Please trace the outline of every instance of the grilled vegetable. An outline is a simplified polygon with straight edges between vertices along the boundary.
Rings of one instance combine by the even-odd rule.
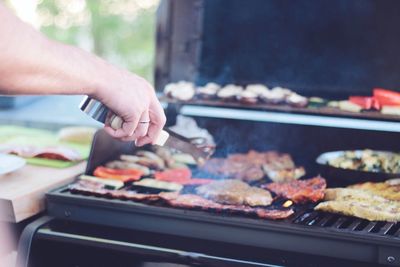
[[[194,97],[195,93],[195,88],[193,84],[193,83],[182,81],[181,81],[177,83],[171,83],[166,85],[164,90],[164,94],[171,98],[176,99],[182,101],[188,101],[192,99]]]
[[[383,106],[400,106],[400,93],[398,92],[380,88],[375,88],[373,91],[373,95],[376,100]]]
[[[217,94],[218,97],[223,100],[234,100],[238,95],[242,93],[243,89],[241,86],[232,85],[231,83],[231,85],[227,85],[220,90],[219,91]]]
[[[134,183],[134,185],[149,187],[154,188],[171,191],[179,191],[184,187],[180,184],[171,182],[162,181],[153,179],[146,178],[148,179],[143,179]]]
[[[339,109],[346,111],[360,113],[362,109],[362,107],[349,101],[343,100],[345,101],[339,101],[338,104]]]
[[[303,107],[307,106],[308,102],[308,100],[307,98],[296,93],[291,93],[286,99],[286,101],[289,105],[297,107]]]
[[[258,94],[254,92],[247,90],[243,91],[241,93],[236,96],[237,100],[244,104],[253,104],[257,103],[258,99]]]
[[[139,180],[143,174],[141,171],[132,169],[128,170],[124,170],[107,168],[102,166],[98,166],[94,171],[94,176],[101,178],[118,180],[124,182]]]
[[[103,184],[107,189],[119,189],[123,187],[124,185],[123,181],[105,179],[99,178],[92,176],[86,175],[82,175],[78,178],[81,180],[82,180],[99,183]]]
[[[382,106],[381,113],[384,114],[391,115],[395,115],[400,116],[400,105],[398,106],[384,106],[386,105]]]
[[[107,162],[105,166],[108,168],[115,169],[134,169],[142,171],[145,176],[150,174],[150,169],[142,165],[131,162],[118,160],[114,160],[116,161]]]
[[[196,165],[197,163],[194,159],[190,154],[180,153],[178,154],[176,154],[172,155],[172,158],[176,161],[174,162],[180,163],[192,165]]]

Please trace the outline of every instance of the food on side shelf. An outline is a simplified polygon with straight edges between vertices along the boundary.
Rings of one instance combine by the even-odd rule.
[[[142,165],[126,161],[118,160],[114,160],[116,161],[112,161],[105,164],[105,167],[113,169],[134,169],[138,170],[142,172],[144,176],[146,176],[150,174],[150,170],[149,168]]]
[[[261,180],[266,175],[274,181],[287,181],[297,179],[304,175],[305,171],[303,167],[296,167],[290,155],[271,151],[262,153],[252,150],[245,154],[232,154],[227,157],[229,158],[214,158],[207,161],[200,169],[212,174],[219,175],[225,177],[243,180],[248,182]]]
[[[264,86],[266,85],[258,84],[251,84],[246,86],[246,91],[254,93],[258,96],[261,96],[264,92],[269,91],[268,87]]]
[[[58,133],[58,139],[61,141],[79,143],[86,144],[90,144],[97,129],[92,127],[80,127],[76,126],[78,127],[66,127],[61,129]]]
[[[279,87],[279,88],[276,87],[271,90],[263,92],[260,96],[261,100],[262,100],[267,103],[273,104],[277,104],[284,103],[287,96],[288,96],[288,92]]]
[[[124,185],[124,183],[122,181],[106,179],[98,178],[94,176],[84,175],[82,175],[78,177],[81,180],[94,182],[103,184],[104,185],[106,189],[119,189],[123,187]]]
[[[258,94],[252,91],[246,90],[245,90],[236,96],[236,97],[238,101],[244,104],[254,104],[258,102]]]
[[[171,182],[162,181],[153,179],[146,178],[148,179],[143,179],[139,181],[132,183],[135,185],[148,187],[165,190],[172,191],[179,191],[184,187],[180,184]]]
[[[236,180],[220,180],[196,188],[197,194],[201,195],[209,199],[219,203],[226,204],[240,205],[259,206],[267,206],[271,204],[273,199],[270,193],[266,190],[255,187],[250,186],[246,183]]]
[[[342,155],[328,161],[328,164],[334,167],[339,168],[355,170],[373,172],[391,173],[392,174],[400,173],[400,154],[396,153],[376,151],[366,149],[362,151],[345,151]]]
[[[288,97],[287,95],[286,101],[289,105],[297,107],[306,107],[308,103],[308,99],[307,98],[296,93],[291,93]]]
[[[350,102],[359,106],[363,109],[365,110],[369,110],[373,108],[379,110],[380,108],[380,103],[373,98],[373,97],[355,96],[350,96],[349,99]]]
[[[381,106],[400,106],[400,92],[379,88],[375,88],[374,90],[373,88],[373,95],[374,99],[379,102]]]
[[[197,88],[197,90],[196,92],[199,97],[205,99],[211,99],[216,97],[217,95],[218,90],[220,90],[220,86],[218,84],[214,83],[207,83],[205,86]]]
[[[391,115],[396,115],[400,116],[400,106],[384,106],[386,105],[382,106],[381,111],[382,114]]]
[[[167,84],[164,90],[164,94],[169,97],[175,99],[182,101],[188,101],[192,99],[194,97],[195,93],[195,89],[194,84],[190,82],[180,81],[181,82]]]
[[[114,169],[108,168],[101,166],[99,166],[94,170],[93,174],[97,177],[107,179],[113,179],[118,180],[124,182],[139,180],[142,176],[143,174],[140,170],[130,169]]]
[[[318,97],[310,97],[308,100],[308,107],[313,108],[318,108],[326,106],[328,103],[329,102],[325,99]]]
[[[348,188],[364,190],[387,199],[396,201],[400,201],[400,179],[393,179],[383,182],[375,183],[371,182],[367,182],[354,185],[348,187]]]
[[[272,219],[274,220],[287,218],[295,212],[291,209],[269,209],[265,208],[253,207],[241,205],[232,205],[220,204],[197,195],[191,194],[167,193],[159,193],[160,197],[168,204],[173,207],[182,208],[187,208],[191,209],[198,208],[205,210],[209,210],[229,212],[243,214],[255,215],[260,218],[267,219]]]
[[[217,96],[219,98],[222,100],[223,100],[227,101],[236,99],[237,96],[242,93],[243,89],[241,86],[238,86],[230,84],[228,85],[227,85],[218,91]]]
[[[12,154],[20,156],[26,158],[39,158],[52,159],[64,161],[79,161],[83,159],[81,154],[79,152],[72,148],[64,146],[53,146],[41,147],[22,145],[4,145],[0,147],[0,152],[8,154]]]
[[[341,188],[334,188],[325,190],[325,202],[319,203],[314,210],[344,214],[345,215],[353,216],[372,221],[384,221],[395,222],[400,221],[400,202],[396,201],[392,201],[364,190],[359,189]]]
[[[338,108],[342,110],[351,112],[360,113],[362,111],[362,107],[349,101],[345,100],[343,101],[338,101]]]
[[[280,183],[276,183],[265,184],[260,187],[267,189],[271,191],[280,197],[286,198],[298,203],[317,202],[324,198],[324,192],[326,188],[326,182],[324,178],[320,177],[315,177],[315,178],[304,180],[296,180],[288,182]]]

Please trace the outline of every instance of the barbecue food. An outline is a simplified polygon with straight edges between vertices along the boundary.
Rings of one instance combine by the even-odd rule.
[[[124,183],[122,181],[107,179],[98,178],[93,176],[86,175],[82,175],[78,177],[80,180],[89,181],[101,184],[103,184],[105,189],[119,189],[123,187],[124,185]]]
[[[41,158],[58,160],[67,161],[79,161],[83,159],[80,153],[74,149],[64,146],[55,146],[41,147],[22,145],[4,145],[0,147],[0,152],[4,153],[17,155],[26,158]]]
[[[214,83],[208,83],[203,87],[201,87],[197,88],[197,94],[200,98],[207,99],[215,98],[217,95],[218,90],[220,90],[220,86],[218,84]]]
[[[195,89],[194,84],[190,82],[181,81],[177,83],[171,83],[166,85],[164,90],[164,94],[169,97],[177,100],[184,101],[188,101],[192,99],[194,97],[195,93]]]
[[[268,91],[269,91],[268,87],[264,86],[266,85],[258,84],[251,84],[246,87],[246,91],[255,93],[257,96],[258,97],[262,95],[264,93]]]
[[[335,158],[328,161],[328,164],[334,167],[338,168],[355,170],[373,172],[378,172],[394,174],[399,173],[400,175],[400,154],[396,153],[376,151],[366,149],[362,151],[346,151],[341,155]]]
[[[271,194],[267,191],[256,187],[252,187],[245,183],[241,181],[235,180],[219,180],[196,188],[196,192],[200,195],[204,196],[208,199],[224,204],[240,205],[259,206],[267,206],[271,204],[273,200]]]
[[[145,156],[133,155],[121,155],[120,158],[123,161],[139,164],[145,166],[149,168],[160,170],[164,169],[165,167],[164,161],[159,157],[158,159]]]
[[[364,190],[347,188],[336,188],[332,189],[327,189],[325,193],[325,201],[319,204],[314,208],[317,210],[336,213],[340,213],[346,215],[353,216],[372,221],[386,221],[395,222],[400,221],[400,202],[396,201],[392,201]]]
[[[290,216],[295,212],[291,209],[284,208],[280,209],[260,208],[259,207],[255,208],[249,206],[239,205],[223,205],[193,194],[180,194],[177,192],[162,192],[158,194],[145,194],[123,189],[119,190],[110,190],[105,188],[104,184],[85,180],[81,180],[71,185],[70,184],[69,189],[71,193],[80,194],[84,194],[102,197],[110,197],[114,199],[118,199],[129,200],[137,202],[141,202],[145,201],[151,203],[160,200],[164,201],[167,205],[178,208],[194,209],[211,210],[209,211],[225,212],[241,214],[255,215],[260,218],[267,219],[284,219]]]
[[[114,169],[108,168],[101,166],[97,167],[96,167],[93,173],[94,175],[95,176],[99,178],[110,179],[118,180],[124,182],[134,181],[138,180],[142,177],[143,173],[139,170],[133,169]]]
[[[296,93],[291,93],[286,99],[286,101],[289,105],[297,107],[306,107],[308,103],[308,99],[307,98]]]
[[[270,219],[284,219],[288,217],[294,213],[292,209],[275,209],[255,208],[247,206],[239,205],[228,205],[220,204],[197,195],[191,194],[167,193],[160,193],[160,198],[164,200],[168,204],[171,206],[181,208],[190,208],[188,209],[199,208],[205,210],[212,210],[254,215],[258,216],[259,218]]]
[[[277,182],[298,179],[306,173],[303,167],[296,167],[290,155],[286,154],[281,154],[273,151],[261,153],[252,150],[245,154],[230,154],[227,159],[219,158],[210,159],[201,168],[202,170],[212,174],[219,175],[225,177],[238,179],[249,182],[261,180],[266,175],[272,180]]]
[[[260,186],[271,191],[280,197],[292,200],[296,203],[306,203],[310,201],[313,202],[317,202],[324,198],[324,192],[326,188],[326,182],[324,178],[320,177],[315,177],[315,178],[304,180],[296,180],[284,183],[271,183]]]
[[[150,174],[150,170],[149,168],[142,165],[130,162],[120,160],[116,160],[107,163],[104,165],[108,168],[115,169],[134,169],[139,170],[146,176]]]
[[[236,97],[238,101],[244,104],[254,104],[258,102],[258,94],[252,91],[248,90],[245,90],[236,96]]]
[[[400,179],[392,179],[385,182],[376,183],[370,182],[363,183],[350,186],[348,188],[364,190],[387,199],[396,201],[400,201]]]
[[[143,179],[132,184],[142,186],[149,187],[163,190],[174,191],[180,191],[183,187],[181,184],[170,182],[161,181],[153,179],[148,179]]]
[[[242,93],[243,89],[241,86],[238,86],[230,84],[231,85],[227,85],[218,91],[217,96],[219,98],[222,100],[223,100],[227,101],[236,99],[236,97]]]
[[[159,200],[159,194],[152,194],[136,193],[138,192],[123,189],[119,190],[112,190],[106,189],[104,184],[85,180],[81,180],[73,184],[69,185],[69,189],[71,193],[76,193],[85,194],[103,197],[110,197],[115,199],[119,199],[137,201],[155,201]]]

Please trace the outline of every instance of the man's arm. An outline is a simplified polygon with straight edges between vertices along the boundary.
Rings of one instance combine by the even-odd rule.
[[[160,104],[157,99],[154,90],[149,83],[140,77],[118,68],[97,57],[78,48],[52,41],[15,17],[7,8],[0,4],[0,93],[13,95],[22,94],[36,95],[41,94],[72,94],[88,95],[102,102],[124,120],[123,128],[115,131],[108,126],[104,127],[112,136],[126,140],[137,140],[139,145],[151,142],[156,138],[165,123],[165,116]],[[140,121],[151,121],[150,125],[137,123]]]

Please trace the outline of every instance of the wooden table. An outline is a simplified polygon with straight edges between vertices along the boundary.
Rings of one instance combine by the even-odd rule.
[[[79,174],[84,172],[86,166],[86,162],[82,162],[72,167],[61,169],[52,168],[37,166],[27,165],[20,169],[9,174],[0,175],[0,221],[4,221],[13,223],[17,223],[33,216],[39,213],[45,209],[45,193],[70,182]]]

